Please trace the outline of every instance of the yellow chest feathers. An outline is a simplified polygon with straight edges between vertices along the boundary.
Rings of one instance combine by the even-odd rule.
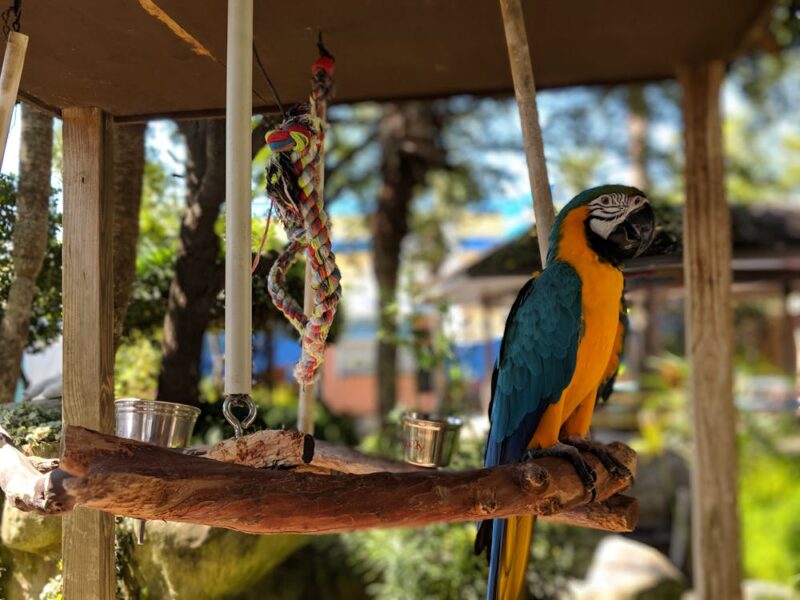
[[[572,210],[562,223],[557,258],[570,264],[577,272],[582,282],[583,337],[580,342],[575,372],[570,387],[575,402],[579,402],[600,385],[613,351],[618,327],[620,306],[623,288],[623,277],[619,269],[600,259],[587,243],[584,221],[588,214],[588,206]]]

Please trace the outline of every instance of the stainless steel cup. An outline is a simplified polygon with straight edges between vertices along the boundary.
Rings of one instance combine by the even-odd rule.
[[[189,441],[200,410],[195,407],[174,403],[134,398],[124,398],[115,401],[116,427],[116,433],[120,437],[142,441],[164,447],[173,448],[184,447]]]
[[[451,460],[462,423],[461,419],[454,417],[444,417],[423,413],[412,412],[404,414],[401,419],[402,425],[402,437],[405,461],[418,466],[427,467],[436,467],[447,466]]]
[[[141,441],[168,448],[178,448],[186,446],[190,439],[197,419],[200,413],[198,408],[181,404],[135,398],[123,398],[115,401],[116,429],[116,436]],[[144,538],[145,520],[139,520],[137,531],[137,542],[141,544]]]

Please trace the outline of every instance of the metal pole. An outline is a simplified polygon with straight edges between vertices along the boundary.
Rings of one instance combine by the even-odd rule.
[[[548,237],[554,218],[554,211],[544,153],[542,133],[540,127],[536,97],[536,89],[521,0],[500,0],[504,26],[516,98],[519,109],[534,209],[540,254],[544,267],[549,243]]]
[[[251,144],[253,0],[228,0],[226,104],[226,265],[225,290],[225,395],[247,395],[251,392],[252,373],[251,265]]]

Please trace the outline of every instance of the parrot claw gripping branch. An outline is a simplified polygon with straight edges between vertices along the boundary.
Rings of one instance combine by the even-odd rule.
[[[637,500],[618,494],[628,487],[635,472],[636,454],[623,443],[601,447],[572,447],[587,471],[594,474],[591,489],[570,463],[550,455],[461,472],[417,468],[406,463],[371,457],[352,450],[317,441],[308,432],[258,431],[244,436],[240,426],[236,437],[211,447],[172,450],[67,424],[63,433],[61,459],[44,465],[25,455],[0,428],[0,486],[15,507],[44,514],[65,513],[80,505],[122,516],[206,524],[255,533],[324,533],[382,526],[420,526],[441,521],[492,520],[523,516],[613,531],[632,531],[638,517]],[[270,270],[268,290],[274,302],[301,336],[302,356],[293,373],[303,387],[312,385],[318,376],[326,341],[341,294],[340,274],[331,245],[329,221],[322,202],[322,157],[327,103],[333,91],[333,58],[323,49],[312,71],[311,107],[291,113],[279,127],[266,136],[271,155],[267,170],[267,188],[290,242]],[[310,288],[314,292],[310,311],[285,291],[286,272],[304,250],[311,270]],[[526,152],[537,189],[548,189],[541,150],[536,160],[532,145],[542,145],[538,122],[531,123],[533,135],[525,134]],[[547,224],[549,195],[534,194],[539,224]],[[518,97],[524,116],[535,115],[535,96]],[[505,11],[513,2],[501,1],[509,37],[514,34]],[[512,70],[516,79],[521,67],[512,53]]]

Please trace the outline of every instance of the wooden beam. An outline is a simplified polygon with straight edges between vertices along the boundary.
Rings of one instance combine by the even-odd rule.
[[[732,388],[732,352],[731,237],[730,212],[725,197],[722,129],[719,94],[725,71],[724,63],[716,61],[679,68],[678,75],[683,94],[686,184],[686,204],[684,212],[684,261],[686,296],[687,349],[690,367],[689,390],[693,409],[694,467],[692,471],[693,515],[693,546],[695,589],[699,598],[737,600],[741,598],[741,576],[737,503],[737,452],[735,436],[735,411]]]
[[[64,172],[63,261],[63,425],[79,425],[110,433],[114,431],[113,384],[113,309],[112,236],[111,165],[110,120],[99,108],[68,108],[63,111]],[[113,515],[77,509],[63,521],[64,597],[68,600],[91,598],[100,600],[113,599],[115,594],[114,541]]]
[[[9,31],[2,66],[0,73],[0,166],[2,164],[10,128],[13,109],[17,101],[19,85],[22,73],[29,37],[16,31]]]
[[[548,177],[536,97],[536,88],[522,5],[521,0],[500,0],[503,20],[516,99],[518,104],[531,188],[541,260],[545,266],[549,242],[549,235],[554,219],[554,210]]]

